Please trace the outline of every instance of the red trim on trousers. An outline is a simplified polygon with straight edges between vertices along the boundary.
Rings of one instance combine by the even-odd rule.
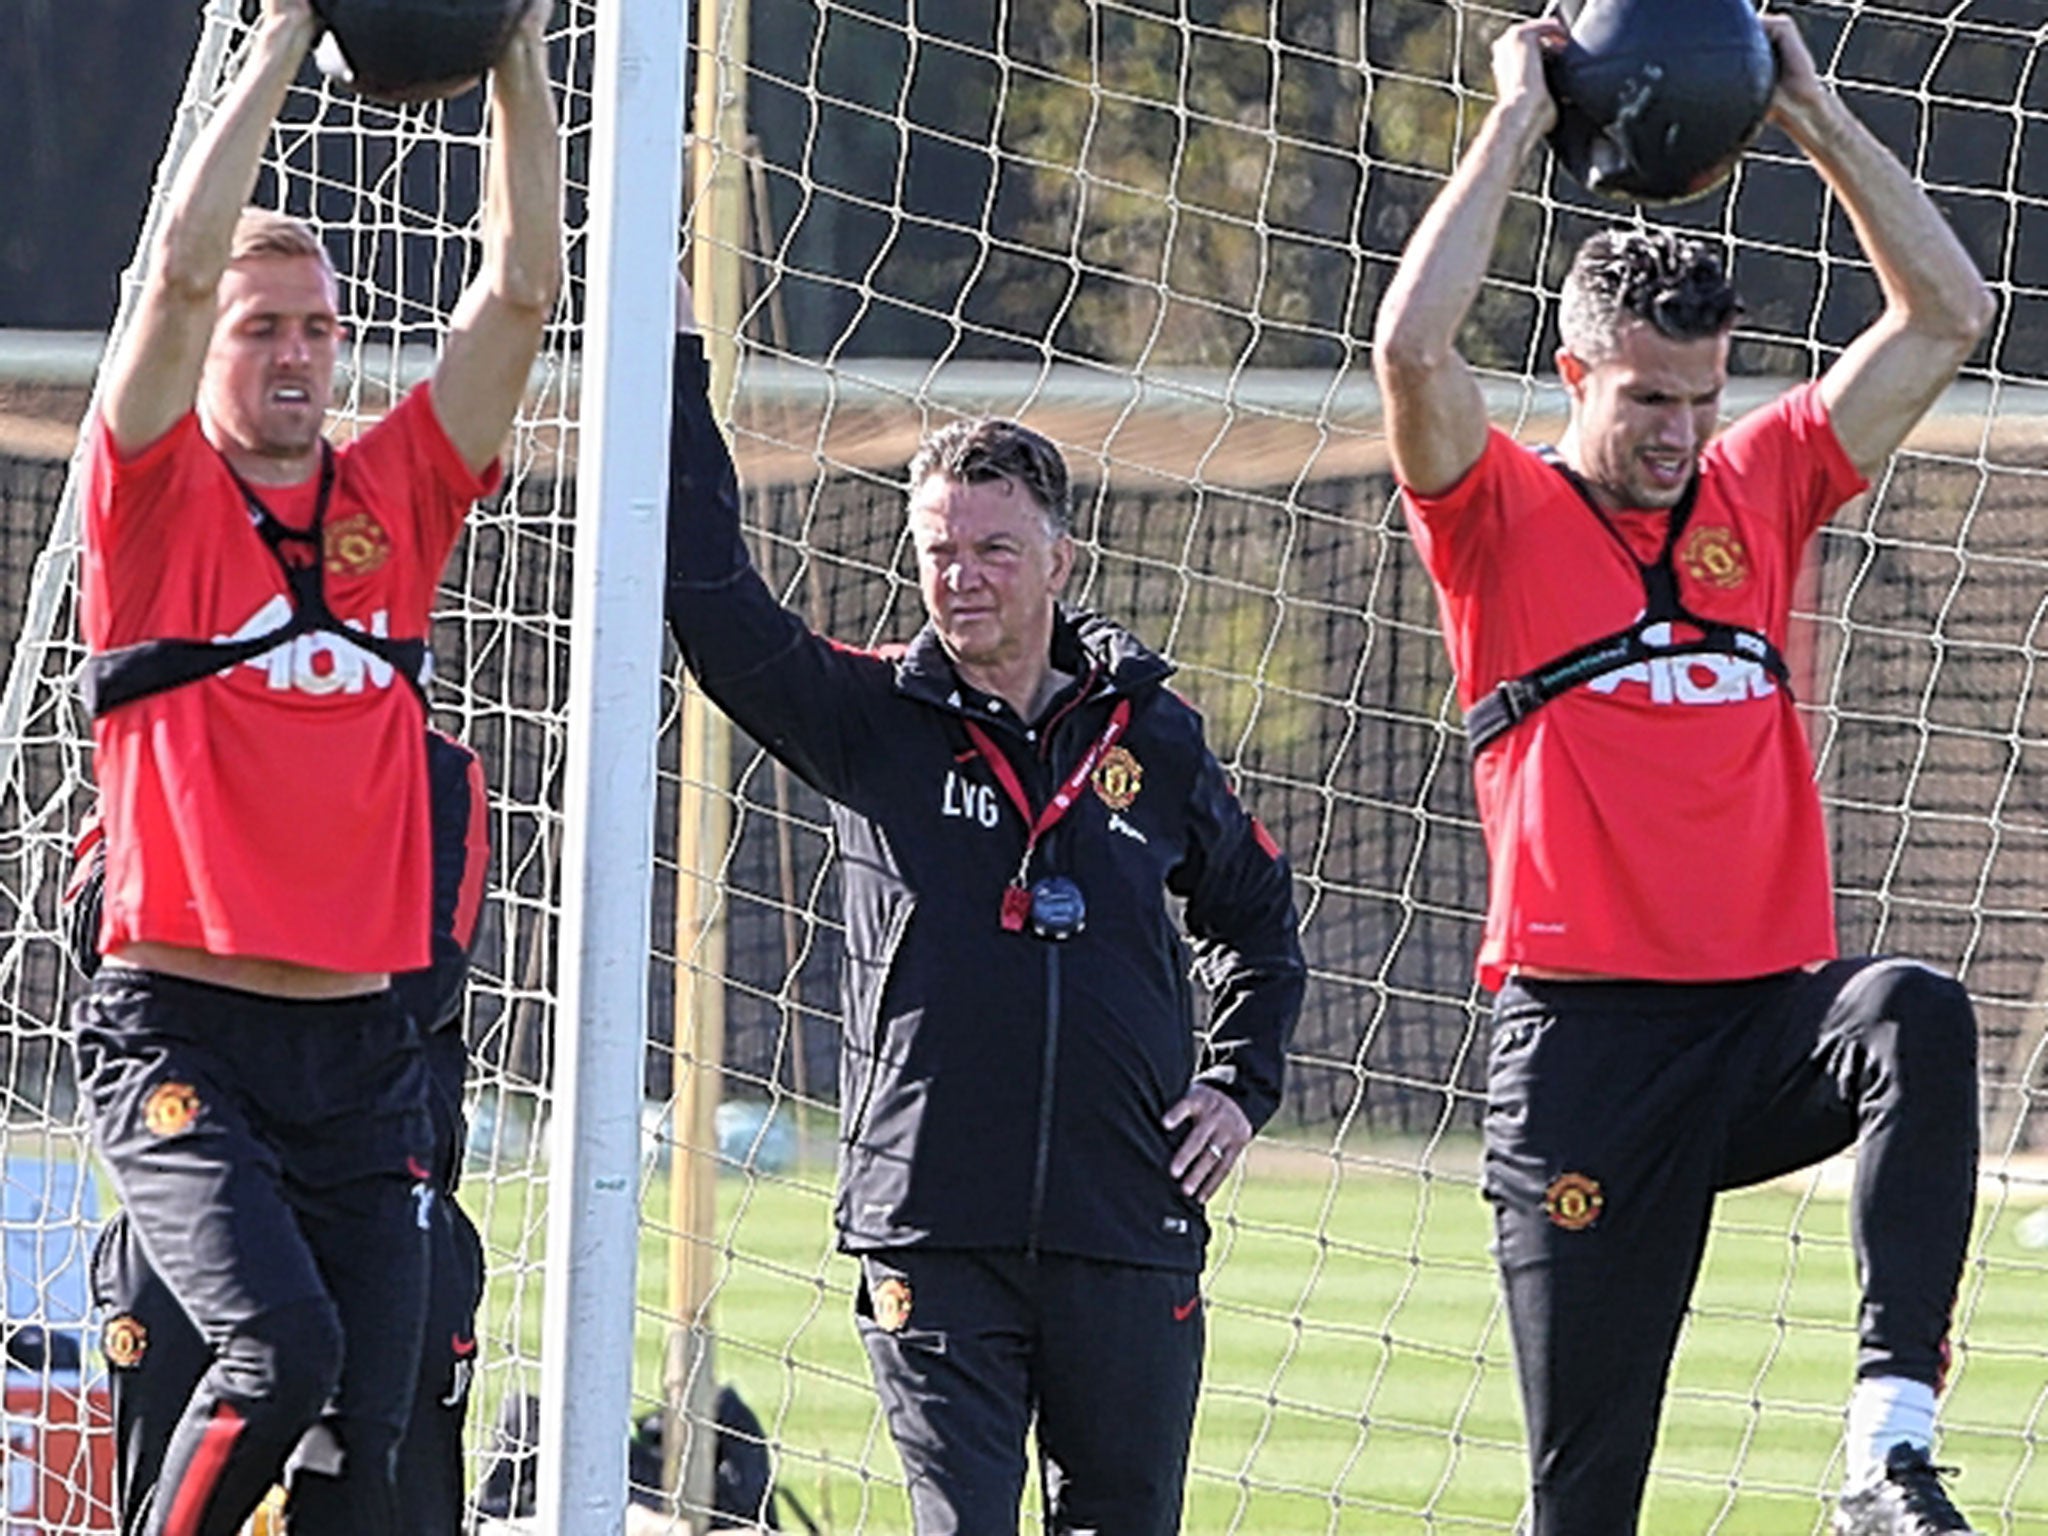
[[[226,1469],[227,1462],[247,1423],[231,1404],[219,1404],[201,1435],[201,1440],[179,1484],[164,1530],[164,1536],[197,1536],[204,1515]]]

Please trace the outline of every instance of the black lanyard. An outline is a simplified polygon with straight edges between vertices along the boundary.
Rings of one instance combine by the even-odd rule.
[[[229,472],[243,495],[254,528],[285,575],[296,608],[311,617],[330,618],[324,598],[323,568],[324,564],[323,529],[336,477],[334,452],[323,439],[320,476],[311,523],[305,531],[291,528],[278,519],[252,488],[230,465]]]

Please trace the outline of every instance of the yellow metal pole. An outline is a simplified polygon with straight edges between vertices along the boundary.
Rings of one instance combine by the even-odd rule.
[[[714,1481],[714,1408],[717,1389],[711,1308],[717,1225],[715,1113],[721,1097],[725,1023],[726,913],[716,881],[730,844],[732,818],[729,794],[731,747],[729,725],[692,682],[685,685],[681,725],[682,792],[679,818],[674,1131],[670,1294],[672,1329],[668,1361],[669,1475],[686,1513],[710,1511]],[[740,253],[744,242],[746,199],[744,173],[747,0],[698,0],[696,74],[691,152],[691,285],[711,367],[711,398],[722,408],[731,402],[737,350],[733,327],[740,312]]]

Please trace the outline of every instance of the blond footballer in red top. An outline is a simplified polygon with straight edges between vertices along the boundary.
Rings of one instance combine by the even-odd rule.
[[[355,443],[331,451],[322,435],[342,332],[337,276],[316,236],[294,220],[245,209],[273,118],[320,27],[306,0],[267,0],[239,71],[170,190],[134,319],[110,359],[90,444],[82,602],[109,862],[102,964],[76,1016],[81,1080],[95,1137],[137,1236],[213,1355],[172,1433],[155,1488],[122,1487],[122,1528],[156,1536],[230,1536],[281,1477],[295,1536],[398,1536],[393,1461],[417,1376],[426,1294],[430,1130],[419,1030],[390,991],[391,974],[426,963],[431,875],[420,672],[432,595],[470,499],[487,489],[559,286],[559,150],[543,32],[549,5],[534,0],[492,70],[480,270],[458,304],[431,380]],[[200,664],[148,689],[104,687],[115,663],[183,649]],[[250,641],[219,665],[214,647]]]
[[[1718,1192],[1858,1147],[1854,1237],[1864,1298],[1837,1533],[1967,1532],[1930,1459],[1947,1326],[1973,1206],[1976,1145],[1975,1028],[1968,997],[1952,979],[1906,960],[1837,960],[1821,812],[1782,657],[1795,571],[1813,531],[1876,472],[1959,369],[1991,317],[1989,293],[1945,221],[1826,84],[1789,19],[1763,19],[1780,66],[1771,119],[1804,152],[1848,213],[1884,291],[1884,311],[1817,381],[1717,432],[1737,298],[1708,245],[1655,232],[1603,233],[1581,247],[1563,289],[1557,362],[1570,417],[1552,463],[1488,427],[1482,394],[1454,339],[1482,284],[1510,188],[1556,118],[1542,63],[1567,37],[1556,18],[1511,26],[1494,46],[1497,104],[1409,245],[1377,318],[1374,360],[1410,525],[1436,588],[1467,719],[1491,871],[1481,978],[1498,992],[1488,1075],[1485,1172],[1528,1432],[1534,1536],[1618,1536],[1635,1531],[1668,1368]]]
[[[162,969],[187,964],[212,976],[245,975],[251,959],[264,976],[412,971],[427,963],[428,826],[419,698],[390,664],[336,636],[309,633],[212,676],[114,709],[96,721],[96,763],[109,825],[110,861],[101,944],[130,960],[154,953]],[[275,630],[292,611],[283,573],[262,544],[229,463],[190,414],[161,439],[125,458],[99,423],[88,460],[83,608],[88,646],[100,652],[159,636],[234,638]],[[425,636],[437,580],[470,502],[496,482],[473,472],[451,445],[424,384],[362,437],[339,448],[324,535],[324,596],[341,622],[374,635]],[[311,524],[318,481],[256,492],[289,528]]]

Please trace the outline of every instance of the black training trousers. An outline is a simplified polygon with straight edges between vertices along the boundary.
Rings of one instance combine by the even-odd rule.
[[[1015,1536],[1025,1480],[1027,1430],[1035,1429],[1047,1536],[1171,1536],[1180,1529],[1186,1460],[1201,1372],[1204,1329],[1198,1274],[1052,1255],[911,1248],[862,1254],[856,1318],[888,1422],[908,1478],[916,1536]]]
[[[100,1232],[93,1257],[93,1292],[101,1323],[116,1441],[116,1502],[126,1533],[140,1531],[156,1489],[172,1433],[213,1356],[143,1252],[124,1211],[117,1211]],[[395,1497],[409,1536],[461,1536],[465,1503],[463,1435],[477,1348],[475,1317],[484,1281],[480,1237],[462,1207],[443,1190],[434,1201],[430,1238],[429,1303],[420,1373],[398,1456]],[[295,1533],[312,1529],[294,1509],[292,1523]],[[344,1465],[343,1481],[355,1470]]]
[[[1716,1193],[1803,1168],[1854,1144],[1859,1151],[1850,1218],[1862,1298],[1858,1376],[1894,1375],[1938,1385],[1973,1209],[1978,1136],[1975,1021],[1967,995],[1956,981],[1911,961],[1858,959],[1742,982],[1694,985],[1511,980],[1497,997],[1488,1078],[1484,1189],[1496,1212],[1497,1257],[1508,1305],[1528,1434],[1535,1536],[1627,1536],[1636,1529],[1668,1368],[1702,1255]]]
[[[80,1075],[94,1137],[142,1250],[202,1339],[209,1360],[170,1434],[154,1496],[128,1527],[142,1536],[231,1536],[294,1458],[292,1529],[398,1536],[394,1464],[419,1373],[427,1294],[431,1143],[425,1070],[415,1026],[389,994],[331,1002],[282,1001],[109,965],[101,969],[76,1014]],[[332,1475],[345,1459],[366,1472],[337,1498]]]

